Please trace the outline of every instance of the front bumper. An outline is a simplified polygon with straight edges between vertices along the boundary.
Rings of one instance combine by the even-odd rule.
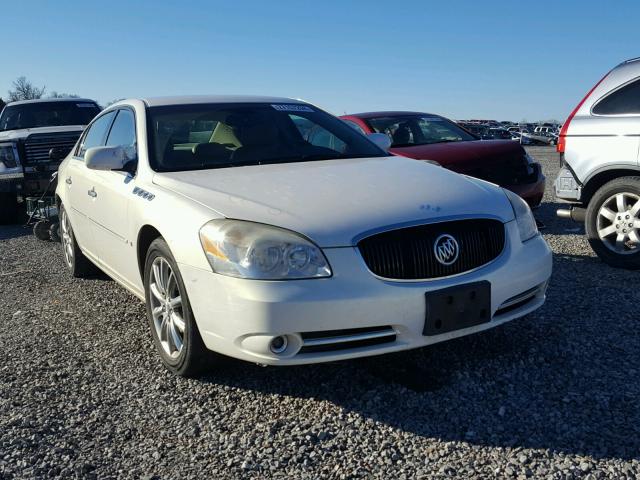
[[[546,179],[542,172],[541,164],[535,163],[535,170],[537,173],[534,180],[532,182],[512,185],[500,185],[517,194],[527,202],[531,208],[539,206],[544,195]]]
[[[37,195],[44,193],[47,189],[51,181],[52,173],[56,170],[46,171],[36,171],[31,169],[25,173],[21,171],[13,172],[0,172],[0,192],[8,192],[15,193],[22,196]]]
[[[324,249],[333,270],[332,278],[291,281],[258,281],[225,277],[200,268],[179,264],[195,317],[205,345],[211,350],[240,359],[263,364],[288,365],[332,361],[387,353],[420,347],[488,329],[522,316],[538,308],[544,303],[546,287],[552,269],[551,250],[540,235],[522,244],[515,221],[506,226],[506,246],[500,256],[491,263],[477,270],[452,277],[426,281],[388,281],[375,277],[367,268],[356,247]],[[491,282],[491,320],[482,324],[433,336],[423,336],[426,313],[425,292],[484,280]],[[288,345],[282,354],[273,354],[269,348],[270,340],[277,335],[287,335]],[[327,343],[324,333],[345,331],[336,342],[343,342],[332,349],[317,348],[318,344]],[[385,343],[378,344],[373,337],[387,335]],[[371,340],[353,344],[353,339]],[[310,343],[314,343],[316,348],[306,348]]]
[[[2,172],[0,175],[0,193],[6,193],[10,192],[13,193],[17,193],[21,192],[23,188],[24,176],[23,172],[15,173],[8,173]]]

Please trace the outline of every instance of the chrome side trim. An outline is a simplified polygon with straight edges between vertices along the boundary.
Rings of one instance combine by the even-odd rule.
[[[497,311],[499,312],[501,309],[506,308],[529,299],[535,297],[539,291],[543,288],[543,285],[539,285],[532,288],[515,296],[510,298],[501,304]]]
[[[396,335],[396,331],[392,328],[380,331],[366,332],[357,334],[311,339],[303,339],[302,346],[312,346],[327,345],[372,339],[392,336]]]

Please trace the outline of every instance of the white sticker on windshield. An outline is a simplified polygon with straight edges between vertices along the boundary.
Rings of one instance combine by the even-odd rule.
[[[76,106],[82,108],[94,108],[95,106],[94,104],[90,103],[77,103]]]
[[[314,112],[314,110],[308,106],[304,105],[294,104],[272,104],[271,106],[275,109],[279,111],[298,112]]]

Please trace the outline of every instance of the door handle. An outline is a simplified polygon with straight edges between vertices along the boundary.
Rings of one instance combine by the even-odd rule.
[[[88,191],[88,195],[93,198],[96,198],[97,196],[97,194],[95,190],[95,187],[92,188],[92,189]]]
[[[67,177],[65,180],[65,183],[69,185],[73,184],[72,183],[72,181],[71,177]]]

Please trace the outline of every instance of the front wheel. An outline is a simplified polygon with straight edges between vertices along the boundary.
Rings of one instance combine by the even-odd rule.
[[[152,242],[146,257],[144,277],[145,295],[148,319],[154,343],[166,368],[173,373],[182,376],[195,376],[203,370],[207,355],[207,350],[202,340],[195,321],[184,284],[176,262],[166,242],[161,237]]]
[[[96,274],[97,268],[91,262],[82,252],[77,243],[68,214],[63,205],[60,205],[60,237],[66,266],[71,275],[76,278],[83,278],[90,277]],[[49,230],[46,235],[50,235]]]
[[[586,214],[585,226],[589,242],[596,254],[606,263],[613,267],[636,270],[640,268],[640,177],[621,177],[607,183],[596,192],[589,203]]]

